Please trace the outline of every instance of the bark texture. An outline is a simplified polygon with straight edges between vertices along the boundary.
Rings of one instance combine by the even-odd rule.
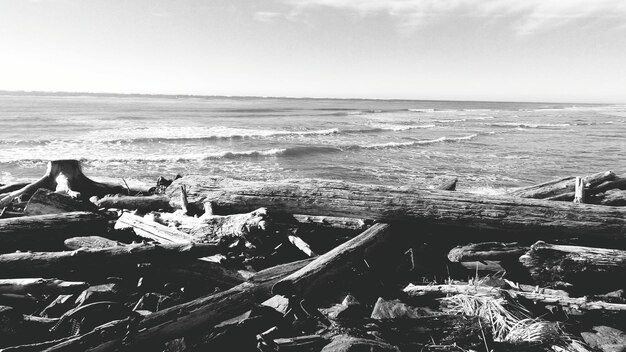
[[[520,257],[520,262],[526,267],[537,284],[555,287],[568,287],[579,292],[592,293],[603,293],[618,289],[626,288],[626,251],[622,250],[563,245],[554,245],[539,241],[533,245],[527,253]]]
[[[369,219],[385,222],[411,222],[424,225],[447,225],[482,231],[491,231],[545,238],[581,236],[623,239],[626,234],[626,210],[615,207],[569,203],[511,197],[490,197],[466,193],[412,188],[354,184],[345,182],[318,180],[296,181],[285,181],[276,183],[262,182],[241,182],[195,176],[175,181],[193,184],[188,196],[209,199],[220,213],[242,213],[264,206],[271,212],[293,214],[329,215]]]

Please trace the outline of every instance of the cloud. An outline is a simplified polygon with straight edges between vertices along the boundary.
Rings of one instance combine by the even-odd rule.
[[[257,21],[267,23],[273,23],[278,19],[283,16],[282,14],[277,12],[264,11],[260,11],[255,13],[254,12],[253,18]]]
[[[626,24],[626,1],[622,0],[281,0],[292,7],[294,12],[301,13],[311,8],[324,7],[355,11],[363,16],[378,14],[386,14],[398,20],[401,27],[417,29],[421,26],[435,24],[444,18],[463,17],[472,17],[489,19],[506,18],[509,23],[511,30],[520,35],[526,35],[582,21],[586,23],[598,22],[611,23],[617,28]]]

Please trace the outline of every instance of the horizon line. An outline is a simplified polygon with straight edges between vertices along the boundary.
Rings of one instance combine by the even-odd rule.
[[[248,99],[252,98],[261,99],[280,99],[303,100],[350,100],[373,101],[394,101],[437,102],[464,102],[487,103],[513,103],[536,104],[573,104],[596,105],[621,105],[622,103],[565,102],[533,101],[495,100],[473,100],[451,99],[415,99],[393,98],[365,98],[355,97],[345,98],[296,96],[272,96],[250,95],[216,95],[194,94],[176,94],[154,93],[125,93],[103,92],[60,91],[43,91],[35,90],[31,91],[25,90],[6,90],[0,89],[0,95],[27,95],[70,96],[86,95],[95,96],[135,97],[150,97],[173,98],[185,97],[188,98],[215,98]]]

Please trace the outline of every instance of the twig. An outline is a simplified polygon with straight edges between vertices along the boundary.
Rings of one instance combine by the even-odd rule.
[[[131,196],[130,195],[130,193],[131,191],[129,186],[123,177],[122,179],[123,181],[127,190],[127,195]]]

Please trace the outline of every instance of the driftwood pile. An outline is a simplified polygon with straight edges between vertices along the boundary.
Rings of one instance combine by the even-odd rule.
[[[32,183],[0,186],[0,351],[347,351],[624,351],[626,347],[626,241],[626,179],[609,171],[585,177],[568,178],[518,190],[506,196],[491,197],[455,192],[456,180],[449,180],[434,189],[364,185],[322,180],[290,180],[278,183],[233,181],[217,177],[187,176],[174,180],[160,178],[154,188],[140,189],[95,182],[83,175],[78,160],[52,160],[44,177]]]

